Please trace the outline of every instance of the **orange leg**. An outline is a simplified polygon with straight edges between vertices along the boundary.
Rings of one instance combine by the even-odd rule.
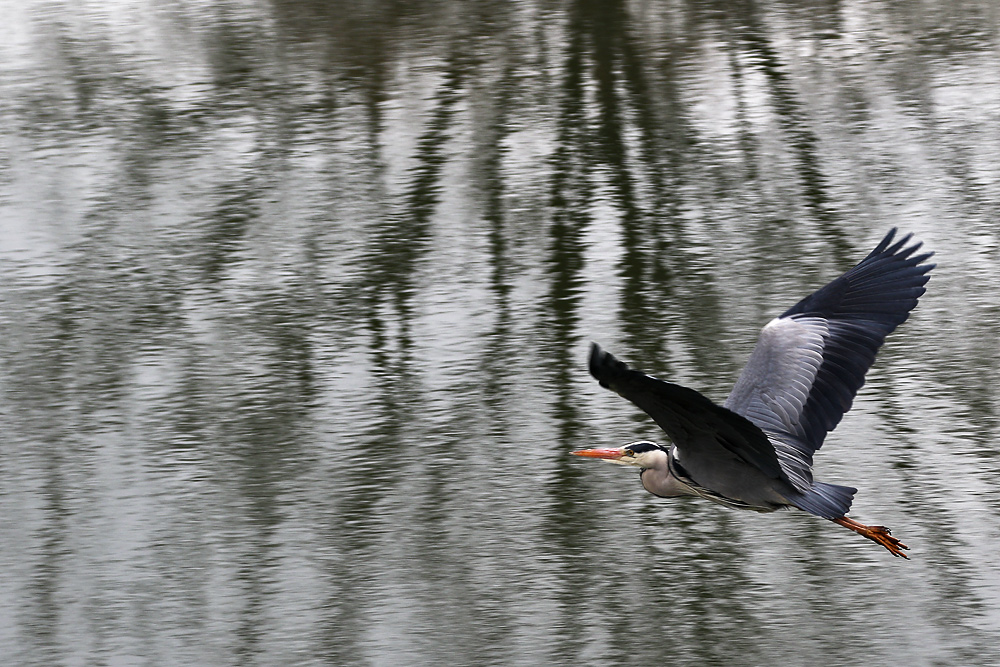
[[[881,545],[891,552],[895,556],[908,558],[902,550],[907,550],[909,547],[896,538],[892,537],[889,529],[883,526],[869,526],[865,525],[843,516],[832,520],[833,522],[845,527]]]

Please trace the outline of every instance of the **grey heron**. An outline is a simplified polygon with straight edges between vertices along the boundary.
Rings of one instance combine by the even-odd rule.
[[[699,496],[733,508],[768,512],[787,507],[795,507],[853,530],[903,558],[907,547],[882,526],[868,526],[846,517],[857,489],[813,480],[813,455],[849,409],[887,335],[908,318],[923,292],[934,264],[924,263],[933,253],[916,254],[922,243],[909,244],[912,234],[894,242],[896,231],[894,227],[868,256],[851,269],[765,325],[745,367],[726,401],[720,406],[694,390],[635,371],[595,343],[591,347],[588,370],[603,385],[640,407],[664,430],[672,443],[668,447],[642,440],[618,448],[577,450],[572,454],[638,467],[644,489],[659,497]]]

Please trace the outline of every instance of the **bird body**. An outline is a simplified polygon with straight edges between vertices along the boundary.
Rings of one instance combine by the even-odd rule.
[[[641,467],[642,484],[647,491],[662,497],[697,495],[734,508],[767,511],[791,506],[843,525],[884,546],[895,555],[905,557],[904,546],[882,526],[866,526],[846,517],[857,489],[813,480],[813,455],[849,408],[886,336],[906,319],[922,294],[933,264],[924,263],[933,253],[915,254],[921,244],[908,245],[910,234],[893,244],[896,230],[892,229],[863,261],[764,326],[745,368],[722,406],[694,390],[651,377],[629,367],[595,343],[590,351],[589,370],[602,386],[612,389],[641,408],[666,432],[673,444],[669,448],[645,440],[619,448],[579,450],[573,454]]]

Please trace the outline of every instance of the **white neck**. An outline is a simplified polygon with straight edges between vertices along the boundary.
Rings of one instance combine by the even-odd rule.
[[[697,495],[688,486],[677,479],[670,473],[668,456],[666,452],[656,452],[652,461],[653,465],[644,469],[641,474],[641,479],[643,487],[652,494],[663,497],[672,497],[688,495]]]

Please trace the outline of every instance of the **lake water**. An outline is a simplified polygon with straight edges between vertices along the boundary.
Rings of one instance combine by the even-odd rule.
[[[1000,10],[995,2],[492,2],[3,1],[0,34],[0,648],[8,665],[1000,665],[1000,131]],[[569,450],[664,436],[636,408],[590,379],[585,360],[591,339],[639,368],[724,400],[763,323],[862,258],[892,225],[913,233],[937,254],[927,293],[909,321],[890,338],[849,414],[816,457],[817,479],[859,487],[852,517],[888,526],[912,548],[908,562],[829,522],[798,512],[740,513],[697,499],[661,500],[644,492],[634,471],[572,457]]]

